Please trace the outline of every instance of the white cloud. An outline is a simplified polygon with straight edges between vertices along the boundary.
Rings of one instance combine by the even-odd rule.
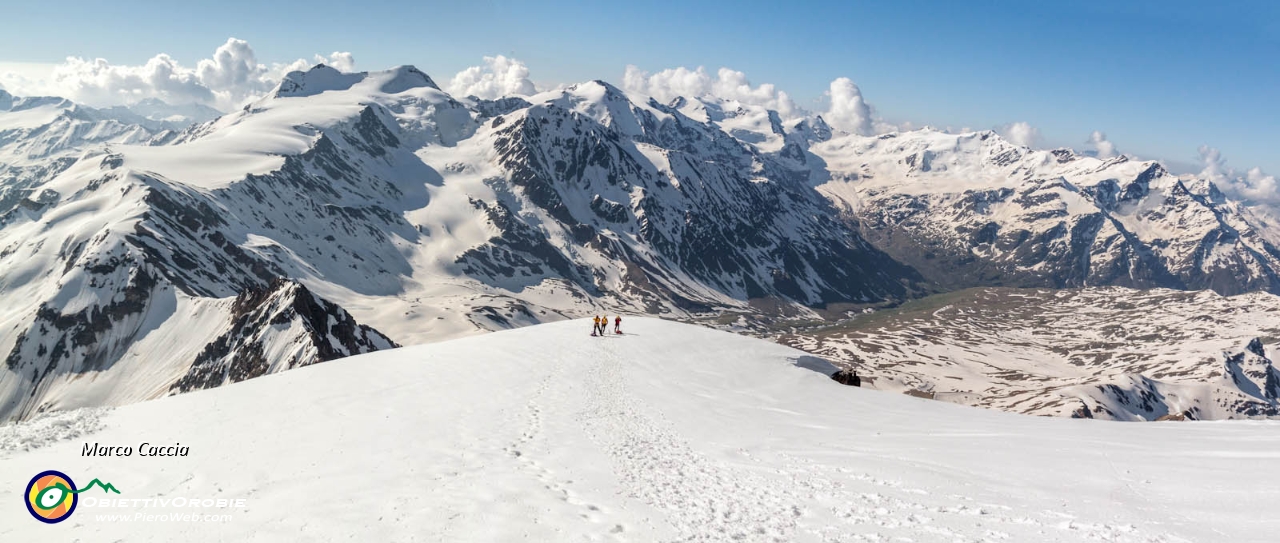
[[[55,65],[51,64],[23,63],[0,63],[0,87],[12,94],[20,96],[46,95],[51,94],[48,90],[48,81]]]
[[[1114,143],[1107,140],[1106,134],[1100,131],[1094,131],[1090,136],[1089,143],[1094,146],[1096,157],[1104,159],[1111,158],[1118,155]]]
[[[735,100],[747,105],[759,106],[774,110],[785,118],[804,114],[787,93],[768,83],[752,86],[745,73],[727,68],[720,68],[714,77],[703,67],[692,69],[681,67],[667,69],[651,74],[629,64],[623,76],[623,89],[650,96],[661,102],[669,102],[679,96],[698,98],[709,96],[726,100]]]
[[[457,97],[474,96],[485,99],[494,99],[512,95],[531,95],[537,92],[536,87],[529,78],[529,71],[526,65],[518,60],[500,55],[492,57],[484,57],[484,66],[473,66],[459,72],[453,77],[448,86],[449,93]]]
[[[1228,195],[1247,204],[1264,204],[1272,206],[1280,206],[1280,185],[1275,176],[1267,174],[1257,167],[1250,169],[1241,175],[1233,168],[1229,167],[1218,149],[1203,144],[1198,150],[1204,167],[1199,176],[1212,182]]]
[[[871,117],[871,108],[864,99],[858,86],[849,78],[841,77],[831,82],[827,94],[831,102],[830,110],[823,115],[830,125],[841,130],[862,135],[871,135],[876,131],[873,127],[873,121]]]
[[[1204,168],[1200,173],[1200,176],[1213,182],[1220,184],[1226,182],[1232,173],[1218,149],[1205,145],[1201,145],[1198,149]]]
[[[200,83],[214,91],[233,92],[237,90],[254,88],[262,84],[262,77],[267,71],[266,67],[258,64],[255,53],[246,41],[230,38],[226,43],[216,49],[212,58],[200,60],[195,71]]]
[[[1026,122],[1017,122],[999,127],[997,132],[1012,143],[1022,146],[1036,148],[1041,143],[1041,135],[1038,129]]]
[[[312,59],[299,59],[287,64],[275,64],[263,74],[263,79],[273,82],[272,86],[290,72],[297,71],[305,71],[319,64],[323,64],[344,72],[355,72],[355,63],[352,54],[348,52],[334,52],[328,56],[314,55]]]
[[[654,74],[628,64],[622,78],[622,87],[628,91],[650,96],[661,102],[667,103],[678,97],[700,98],[709,97],[775,110],[784,118],[806,116],[812,113],[798,106],[788,93],[769,83],[764,83],[754,86],[744,72],[722,67],[713,75],[704,67],[693,68],[680,67],[665,69]],[[828,110],[819,114],[835,129],[846,132],[867,135],[901,130],[901,127],[874,117],[874,110],[864,97],[859,87],[849,78],[842,77],[833,80],[825,94],[830,103]]]
[[[305,69],[317,63],[325,63],[344,71],[354,71],[354,58],[350,53],[336,52],[328,56],[315,55],[314,61],[300,59],[291,63],[266,65],[259,62],[253,48],[244,40],[231,38],[218,47],[210,58],[199,60],[194,68],[183,66],[167,54],[158,54],[141,65],[117,65],[100,58],[93,60],[69,56],[65,62],[48,67],[41,73],[30,68],[21,72],[0,70],[0,80],[12,93],[22,95],[56,95],[94,106],[107,106],[129,103],[148,98],[157,98],[174,104],[200,103],[226,110],[234,108],[274,87],[283,75],[294,69]]]
[[[316,59],[324,62],[321,62],[344,72],[355,72],[355,60],[353,54],[349,52],[339,52],[335,51],[326,58],[316,54]]]
[[[63,95],[77,101],[93,104],[104,104],[135,101],[143,98],[154,97],[181,103],[192,102],[208,103],[216,100],[211,89],[200,82],[198,77],[193,71],[184,69],[167,54],[159,54],[140,66],[115,66],[103,59],[88,60],[72,56],[53,69],[51,86]]]

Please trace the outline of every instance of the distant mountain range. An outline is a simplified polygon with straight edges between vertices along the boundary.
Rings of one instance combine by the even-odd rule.
[[[128,108],[92,109],[57,98],[16,98],[0,92],[0,314],[0,420],[56,408],[119,403],[219,384],[356,353],[602,312],[645,313],[680,319],[732,310],[772,321],[838,317],[939,292],[974,286],[1066,287],[1097,286],[1280,292],[1280,233],[1265,216],[1228,199],[1209,182],[1175,177],[1153,162],[1086,157],[1065,149],[1041,151],[1013,145],[992,132],[950,134],[930,129],[868,137],[838,133],[817,116],[784,118],[774,110],[704,96],[661,103],[596,80],[537,95],[488,100],[451,96],[415,67],[351,74],[321,65],[289,75],[267,96],[235,112],[201,122],[211,111],[146,102]]]

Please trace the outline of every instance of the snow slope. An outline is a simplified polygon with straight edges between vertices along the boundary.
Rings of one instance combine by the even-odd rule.
[[[1280,521],[1269,509],[1280,493],[1280,424],[1260,421],[1131,425],[1013,415],[838,385],[817,370],[831,367],[799,351],[760,340],[664,321],[627,318],[625,337],[588,338],[586,321],[566,321],[424,346],[382,351],[209,390],[113,409],[53,415],[0,430],[0,540],[257,541],[307,540],[478,541],[1274,541]],[[125,522],[100,519],[86,506],[60,525],[39,524],[19,506],[21,487],[34,474],[52,467],[81,483],[95,477],[119,487],[121,498],[245,498],[244,508],[181,510],[232,515],[225,522]],[[190,448],[190,456],[169,458],[81,458],[84,440],[101,444],[179,443]],[[127,507],[109,511],[130,516],[141,510]],[[73,440],[45,444],[60,435]]]

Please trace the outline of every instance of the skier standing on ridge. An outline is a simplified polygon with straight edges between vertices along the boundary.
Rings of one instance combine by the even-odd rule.
[[[621,334],[620,329],[621,315],[617,315],[614,321],[614,334]],[[606,325],[607,327],[607,320]]]
[[[601,319],[599,315],[596,315],[593,320],[593,330],[591,335],[594,337],[598,335],[600,329],[600,325]]]

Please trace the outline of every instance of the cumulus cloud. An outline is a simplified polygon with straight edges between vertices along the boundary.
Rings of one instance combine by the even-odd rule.
[[[199,60],[195,73],[200,83],[214,91],[224,91],[251,88],[261,83],[263,77],[268,69],[258,63],[254,51],[246,41],[232,38],[217,48],[212,58]]]
[[[300,59],[291,63],[263,65],[247,41],[229,37],[209,58],[198,61],[194,67],[183,66],[166,53],[157,54],[142,65],[127,65],[113,64],[104,59],[67,58],[65,62],[53,66],[46,78],[33,78],[28,75],[5,73],[2,78],[15,94],[53,94],[91,105],[102,106],[125,104],[148,98],[157,98],[174,104],[199,103],[225,110],[231,109],[273,88],[284,74],[296,69],[305,69],[317,63],[325,63],[345,71],[354,71],[354,57],[348,52],[335,52],[328,56],[316,55],[313,60]]]
[[[530,95],[536,93],[536,87],[529,78],[529,71],[526,65],[518,60],[500,55],[491,57],[484,57],[484,66],[473,66],[459,72],[453,77],[448,86],[449,93],[456,96],[474,96],[485,99],[494,99],[512,95]]]
[[[355,72],[355,63],[353,55],[348,52],[334,52],[327,56],[316,54],[310,59],[299,59],[287,64],[281,63],[274,64],[263,75],[264,80],[273,82],[272,86],[290,72],[297,71],[305,71],[317,65],[322,64],[332,67],[343,72]]]
[[[998,128],[997,132],[1012,143],[1022,146],[1029,147],[1037,147],[1041,141],[1041,135],[1038,129],[1026,122],[1015,122]]]
[[[787,93],[768,83],[753,86],[744,72],[721,67],[713,77],[703,66],[693,69],[682,67],[668,69],[652,74],[628,64],[623,77],[623,89],[650,96],[662,102],[668,102],[679,96],[698,98],[709,96],[726,100],[735,100],[747,105],[759,106],[774,110],[785,117],[804,114]]]
[[[344,72],[355,72],[355,60],[353,54],[349,52],[340,52],[334,51],[327,58],[320,55],[316,55],[316,59],[334,68]]]
[[[831,82],[827,94],[831,103],[829,111],[823,117],[834,127],[852,133],[863,135],[870,135],[874,133],[871,109],[863,97],[859,88],[850,78],[841,77]]]
[[[628,91],[650,96],[661,102],[669,102],[678,97],[701,98],[709,97],[739,102],[745,105],[758,106],[776,111],[784,118],[796,118],[814,113],[798,106],[788,93],[769,83],[753,85],[744,72],[722,67],[713,74],[704,67],[692,68],[682,67],[670,68],[654,73],[647,72],[633,65],[627,65],[622,80],[622,87]],[[845,132],[866,135],[909,129],[875,117],[874,109],[865,99],[859,87],[849,78],[841,77],[832,81],[824,94],[830,103],[828,109],[819,113],[833,128]]]
[[[788,93],[769,83],[753,85],[744,72],[727,68],[720,68],[713,75],[704,67],[692,68],[682,67],[670,68],[654,73],[647,72],[633,65],[627,65],[622,80],[622,87],[628,91],[650,96],[661,102],[669,102],[678,97],[701,98],[710,97],[775,110],[785,119],[806,116],[813,113],[798,106]],[[902,130],[902,127],[874,117],[874,109],[865,99],[859,87],[849,78],[841,77],[832,81],[824,94],[830,103],[828,109],[819,113],[830,126],[844,132],[866,135]]]
[[[1099,158],[1105,159],[1114,157],[1118,155],[1114,143],[1107,140],[1106,134],[1100,131],[1094,131],[1090,136],[1088,143],[1092,144],[1095,151],[1095,155]]]
[[[24,96],[32,96],[53,94],[49,91],[50,76],[54,65],[50,64],[22,63],[10,63],[0,62],[0,87],[15,95]]]
[[[166,54],[159,54],[140,66],[127,66],[113,65],[104,59],[89,60],[70,56],[64,63],[54,67],[52,75],[52,87],[61,90],[62,94],[74,100],[94,104],[106,104],[136,101],[140,99],[154,97],[181,103],[193,102],[206,103],[216,101],[212,89],[201,83],[197,74],[191,70],[182,68],[178,63]]]
[[[1204,167],[1198,176],[1212,182],[1228,195],[1247,204],[1264,204],[1272,206],[1280,206],[1280,187],[1275,176],[1266,173],[1259,167],[1249,169],[1242,175],[1229,166],[1219,150],[1203,144],[1198,150]]]
[[[1247,171],[1244,180],[1246,185],[1245,192],[1253,199],[1264,201],[1274,205],[1280,202],[1280,193],[1276,177],[1265,173],[1260,167],[1254,167]]]
[[[1204,167],[1199,176],[1215,183],[1222,183],[1227,181],[1231,173],[1231,169],[1227,166],[1225,160],[1218,149],[1205,145],[1201,145],[1198,149],[1201,161]]]

